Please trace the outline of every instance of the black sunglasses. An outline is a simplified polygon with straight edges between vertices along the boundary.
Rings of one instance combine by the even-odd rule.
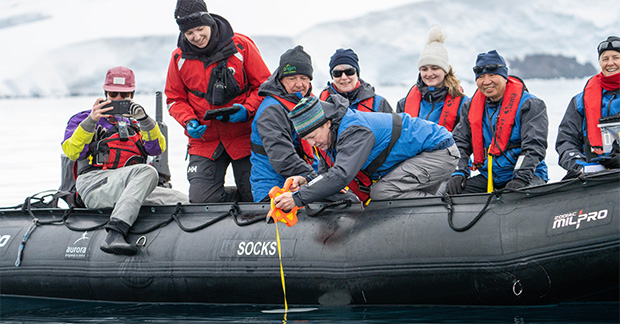
[[[107,92],[107,96],[108,95],[112,98],[114,98],[120,95],[121,97],[125,99],[131,96],[132,92]]]
[[[335,78],[341,77],[343,73],[347,75],[347,76],[351,76],[355,74],[356,73],[356,69],[354,68],[347,68],[349,69],[341,70],[333,70],[332,72],[332,76]]]
[[[610,49],[620,49],[620,41],[618,40],[614,40],[612,41],[604,41],[599,44],[598,48],[598,52],[600,53],[605,50]]]
[[[475,74],[480,74],[486,71],[486,72],[491,73],[496,71],[496,70],[506,66],[499,64],[487,64],[489,65],[479,66],[475,66],[474,65],[473,70]]]
[[[187,16],[181,17],[177,17],[176,20],[177,23],[183,25],[181,24],[185,24],[188,21],[196,21],[200,19],[203,15],[209,15],[209,13],[207,12],[195,12]]]

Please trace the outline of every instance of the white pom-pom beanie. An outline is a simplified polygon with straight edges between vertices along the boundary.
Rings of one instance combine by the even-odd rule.
[[[446,36],[439,25],[433,25],[430,29],[427,43],[420,54],[418,62],[418,69],[426,65],[436,65],[443,69],[448,74],[450,69],[447,50],[445,49],[444,42]]]

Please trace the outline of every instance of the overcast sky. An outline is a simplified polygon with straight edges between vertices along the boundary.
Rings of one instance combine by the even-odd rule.
[[[368,12],[384,10],[420,0],[316,0],[305,1],[293,0],[270,0],[266,1],[248,0],[219,0],[215,1],[205,1],[209,11],[223,16],[229,20],[235,30],[241,33],[255,35],[281,35],[292,36],[316,24],[329,21],[342,20],[360,16]]]
[[[9,23],[11,27],[0,28],[0,43],[19,48],[20,58],[16,63],[13,51],[0,52],[0,70],[6,78],[22,72],[24,65],[40,59],[42,54],[68,44],[85,42],[102,38],[176,35],[179,31],[173,17],[177,0],[0,0],[0,23]],[[249,36],[266,35],[294,36],[314,25],[325,22],[357,17],[370,12],[388,9],[421,0],[385,0],[381,2],[365,0],[314,0],[308,1],[286,0],[206,0],[209,12],[219,14],[228,20],[235,31]],[[33,21],[31,17],[40,17]]]

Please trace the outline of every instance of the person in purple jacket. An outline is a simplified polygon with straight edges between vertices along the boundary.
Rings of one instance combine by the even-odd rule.
[[[127,243],[126,237],[130,228],[137,218],[141,206],[158,184],[158,173],[154,167],[146,163],[148,155],[157,156],[166,150],[166,141],[156,122],[146,114],[143,107],[132,101],[135,91],[135,77],[133,71],[125,67],[114,67],[107,72],[103,88],[106,99],[98,98],[91,109],[78,113],[71,117],[66,126],[62,148],[67,157],[74,161],[74,177],[76,177],[76,189],[87,208],[113,208],[109,221],[106,225],[107,236],[101,245],[101,250],[107,253],[127,255],[133,255],[138,251],[135,245]],[[107,106],[114,100],[120,101],[125,100],[130,102],[128,110],[125,114],[107,114],[115,108]]]

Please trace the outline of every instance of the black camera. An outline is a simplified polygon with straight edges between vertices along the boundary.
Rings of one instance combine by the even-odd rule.
[[[114,115],[126,115],[131,113],[129,112],[130,108],[131,102],[127,100],[114,100],[108,104],[103,107],[104,108],[112,107],[114,108],[110,111],[105,112],[105,114]]]

